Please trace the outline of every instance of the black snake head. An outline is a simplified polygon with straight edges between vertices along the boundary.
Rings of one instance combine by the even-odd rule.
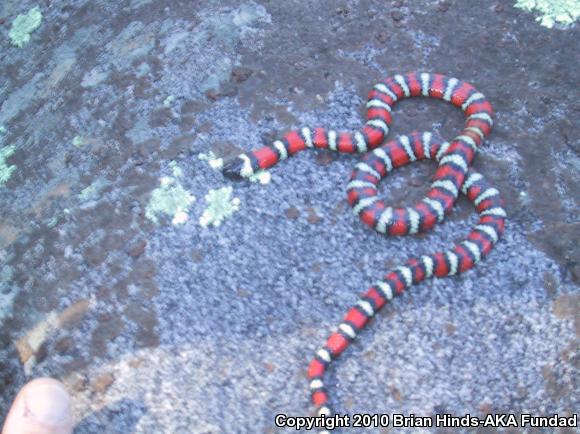
[[[244,165],[244,160],[238,157],[232,161],[224,165],[222,172],[225,177],[234,180],[240,180],[246,177],[242,176],[242,172]]]

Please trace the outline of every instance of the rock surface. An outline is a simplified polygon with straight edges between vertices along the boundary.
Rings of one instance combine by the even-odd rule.
[[[275,414],[310,415],[305,369],[312,354],[357,295],[392,266],[412,255],[449,245],[466,233],[475,220],[470,204],[460,199],[455,213],[430,235],[385,239],[358,222],[344,203],[346,181],[358,157],[307,151],[270,170],[271,183],[230,182],[198,155],[212,151],[227,159],[289,129],[307,125],[356,130],[363,121],[365,96],[375,82],[387,75],[415,70],[441,72],[471,82],[489,98],[496,112],[496,125],[474,164],[503,192],[510,217],[505,237],[484,263],[461,276],[423,283],[387,307],[336,365],[328,380],[339,413],[467,414],[506,413],[562,414],[578,409],[580,268],[578,194],[580,160],[577,46],[580,35],[577,25],[547,27],[509,1],[480,2],[477,7],[461,1],[215,1],[21,1],[0,4],[0,149],[5,149],[0,166],[0,419],[19,388],[34,376],[49,375],[62,379],[73,393],[77,433],[275,433]],[[463,123],[461,111],[440,101],[418,100],[397,103],[391,136],[416,130],[434,130],[451,139]],[[382,194],[396,204],[412,204],[424,194],[433,166],[422,164],[403,169],[382,184]],[[207,192],[231,186],[240,208],[218,227],[200,225]],[[38,6],[43,19],[20,47],[10,43],[11,22]],[[165,181],[164,207],[150,219],[151,201]]]

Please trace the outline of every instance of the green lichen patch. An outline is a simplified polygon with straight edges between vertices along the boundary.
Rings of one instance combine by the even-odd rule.
[[[77,147],[78,148],[82,148],[84,145],[84,140],[82,136],[77,135],[77,136],[74,137],[72,141],[73,146]]]
[[[53,228],[58,224],[59,220],[58,216],[54,216],[46,220],[45,223],[47,227],[52,229]]]
[[[16,169],[16,165],[8,165],[6,160],[15,153],[15,145],[11,145],[0,148],[0,187],[4,185],[10,178],[12,174]]]
[[[188,212],[191,205],[195,200],[195,197],[181,185],[177,178],[181,176],[182,172],[176,163],[170,164],[174,177],[162,177],[160,180],[160,186],[152,191],[150,199],[146,209],[146,217],[157,224],[159,216],[164,215],[171,217],[173,226],[185,223],[189,218]]]
[[[5,135],[7,132],[7,130],[5,126],[4,125],[0,125],[0,135]]]
[[[169,163],[169,165],[172,171],[173,176],[176,178],[183,176],[183,171],[174,160]]]
[[[209,153],[200,153],[198,156],[199,160],[206,161],[207,161],[211,168],[215,170],[221,170],[223,166],[223,159],[216,156],[214,152],[212,151],[207,152]]]
[[[98,199],[102,190],[111,184],[111,182],[105,179],[98,179],[90,185],[84,189],[79,193],[78,197],[81,202],[84,202]]]
[[[12,44],[21,48],[30,41],[30,34],[40,26],[42,19],[42,14],[39,7],[37,6],[31,9],[30,9],[28,13],[19,15],[13,20],[9,34]]]
[[[229,186],[214,190],[210,190],[205,197],[205,199],[208,205],[200,218],[199,223],[204,227],[208,227],[210,224],[216,227],[220,226],[223,221],[239,210],[240,201],[237,197],[232,198],[233,187]]]
[[[571,25],[580,18],[580,0],[517,0],[514,7],[530,12],[535,12],[540,15],[535,19],[544,27],[551,28],[556,24],[566,26]]]
[[[169,95],[164,99],[163,104],[165,107],[169,107],[174,103],[175,99],[176,98],[172,95]]]

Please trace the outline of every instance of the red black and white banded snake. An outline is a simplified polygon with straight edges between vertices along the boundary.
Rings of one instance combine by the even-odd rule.
[[[348,311],[342,322],[316,353],[308,368],[312,402],[320,415],[330,416],[329,397],[323,381],[327,368],[350,344],[370,320],[386,303],[409,287],[429,277],[443,277],[457,274],[470,269],[490,251],[503,233],[506,215],[499,192],[488,183],[483,176],[470,167],[478,148],[492,128],[492,108],[484,96],[468,83],[439,74],[425,73],[411,73],[386,78],[370,90],[367,106],[367,122],[360,132],[339,132],[322,128],[303,128],[288,133],[280,140],[252,152],[242,154],[224,168],[224,175],[233,178],[251,177],[256,171],[268,168],[291,155],[309,148],[322,148],[345,153],[367,153],[356,166],[347,185],[348,202],[362,221],[382,234],[403,235],[427,231],[443,220],[446,213],[450,212],[461,191],[473,203],[480,219],[465,239],[448,250],[409,259],[406,264],[393,269],[366,291]],[[462,109],[466,117],[464,129],[450,143],[435,134],[427,132],[404,135],[381,146],[387,136],[392,120],[392,108],[399,99],[421,96],[443,99]],[[439,164],[427,196],[412,207],[398,208],[388,206],[376,196],[379,181],[395,168],[423,159],[431,159]]]

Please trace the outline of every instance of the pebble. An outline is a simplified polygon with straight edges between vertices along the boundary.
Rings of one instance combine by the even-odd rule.
[[[151,154],[159,150],[161,143],[160,138],[151,138],[141,143],[137,146],[140,157],[147,158]]]
[[[143,364],[145,360],[143,358],[139,357],[136,357],[128,361],[128,366],[134,369],[138,368]]]
[[[479,408],[480,412],[484,415],[491,414],[493,409],[492,403],[487,400],[485,400],[480,403]]]
[[[392,18],[395,22],[400,22],[404,17],[403,13],[399,11],[394,11],[390,13]]]
[[[133,242],[128,246],[127,251],[126,249],[128,255],[135,258],[140,256],[144,251],[146,247],[147,243],[145,239],[140,239],[138,240]]]
[[[85,316],[89,308],[90,303],[88,299],[83,299],[76,302],[65,309],[60,315],[58,320],[58,324],[60,328],[67,329],[72,329],[79,325]]]
[[[62,355],[63,354],[69,353],[72,349],[74,345],[74,340],[69,336],[62,338],[56,342],[54,348],[57,353]]]
[[[238,84],[243,82],[250,78],[254,71],[249,68],[243,67],[237,67],[232,70],[231,77],[232,81],[233,81]]]
[[[447,335],[449,336],[453,335],[456,331],[457,330],[456,326],[452,323],[448,322],[449,323],[445,323],[444,328]]]
[[[272,130],[264,132],[260,135],[261,139],[264,144],[270,144],[274,142],[278,136],[280,134],[276,131]]]
[[[297,208],[293,207],[289,208],[288,208],[284,211],[287,218],[293,220],[297,219],[299,217],[300,213],[300,212]]]
[[[102,374],[95,378],[92,382],[92,386],[93,390],[97,393],[103,393],[107,391],[110,386],[114,383],[115,379],[113,374],[107,372]]]
[[[380,31],[375,36],[378,41],[382,43],[385,43],[390,39],[388,34],[384,31]]]
[[[317,153],[315,159],[317,165],[322,166],[326,166],[330,164],[336,159],[335,155],[329,152],[320,152],[322,153]]]
[[[43,342],[40,346],[35,353],[35,363],[38,364],[42,363],[46,358],[48,354],[48,347],[46,342]]]
[[[396,400],[394,401],[399,401],[399,402],[403,400],[403,397],[401,393],[397,387],[393,385],[389,385],[388,387],[390,392],[390,395]]]
[[[215,101],[223,97],[229,97],[233,96],[237,94],[237,88],[234,83],[230,82],[226,82],[221,85],[219,89],[211,89],[205,92],[205,94],[210,100]]]
[[[217,156],[224,159],[228,159],[237,157],[241,153],[243,152],[243,149],[231,143],[227,142],[214,142],[211,146],[212,152]]]
[[[409,179],[409,183],[411,186],[418,187],[424,185],[424,181],[420,178],[418,177],[413,177]]]
[[[309,214],[307,218],[308,223],[312,224],[316,224],[322,221],[322,217],[318,216],[313,208],[309,208],[306,210],[310,213]]]
[[[553,274],[547,271],[543,273],[543,281],[546,292],[549,296],[554,296],[556,293],[558,286],[557,282]]]
[[[134,267],[135,272],[143,277],[147,278],[154,277],[156,270],[155,263],[154,261],[145,259],[146,260],[141,260],[136,263]]]
[[[88,384],[87,379],[85,375],[77,372],[73,372],[68,378],[65,382],[68,389],[72,391],[81,391],[86,389]]]
[[[448,412],[445,406],[441,404],[440,404],[433,406],[433,410],[434,414],[443,414],[448,413]]]
[[[444,0],[440,2],[438,6],[439,11],[444,12],[445,12],[449,9],[451,4],[450,3],[448,0]]]
[[[572,279],[576,284],[580,284],[580,265],[576,264],[577,265],[572,266],[570,270],[572,278]]]
[[[561,319],[564,319],[568,317],[572,318],[578,313],[580,306],[580,295],[574,294],[563,294],[557,298],[552,305],[552,309],[555,316]]]
[[[200,249],[194,249],[191,254],[191,257],[193,261],[197,263],[201,263],[203,261],[204,257],[203,251]]]

